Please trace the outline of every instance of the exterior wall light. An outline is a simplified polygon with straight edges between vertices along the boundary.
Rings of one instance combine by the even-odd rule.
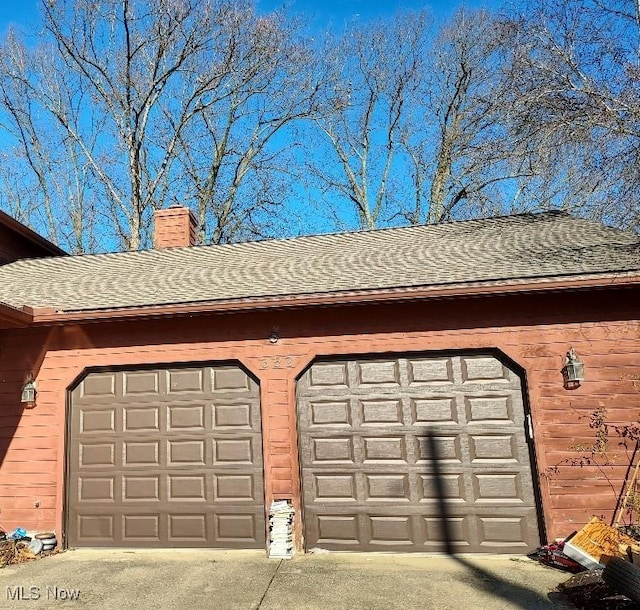
[[[279,339],[279,329],[278,327],[274,327],[270,335],[269,336],[269,343],[274,344],[278,343]]]
[[[28,408],[34,408],[36,401],[36,393],[37,395],[36,383],[31,374],[30,373],[27,380],[22,389],[21,402]]]
[[[565,389],[570,390],[577,389],[581,384],[584,379],[584,363],[581,361],[573,348],[572,348],[567,352],[565,365],[562,370],[564,385],[563,383]]]

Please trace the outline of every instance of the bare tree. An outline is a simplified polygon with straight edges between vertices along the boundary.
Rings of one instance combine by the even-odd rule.
[[[496,16],[483,10],[477,11],[461,9],[441,29],[428,51],[427,66],[416,108],[419,118],[407,123],[402,134],[402,143],[411,167],[410,181],[406,184],[412,189],[406,200],[414,205],[402,214],[411,223],[435,223],[457,218],[487,216],[521,209],[522,194],[541,178],[535,169],[528,162],[527,153],[508,132],[504,96],[510,85],[506,77],[509,58],[504,46],[504,36]]]
[[[266,225],[271,228],[291,191],[295,149],[292,127],[299,120],[314,116],[318,107],[319,85],[315,71],[316,59],[311,47],[295,33],[297,25],[284,19],[282,13],[258,17],[246,11],[237,11],[234,26],[222,31],[221,48],[226,49],[228,71],[192,121],[180,133],[176,174],[184,176],[183,190],[188,198],[196,203],[202,239],[218,242],[262,235]],[[164,107],[164,120],[170,125],[173,121],[171,109]]]
[[[534,0],[518,17],[500,18],[485,11],[461,10],[437,32],[425,12],[397,14],[392,20],[349,24],[342,34],[322,36],[322,45],[313,43],[301,26],[281,13],[259,13],[250,0],[42,0],[43,30],[36,42],[9,35],[0,50],[0,204],[73,252],[146,247],[152,210],[177,202],[190,206],[198,217],[200,242],[225,242],[290,231],[294,214],[307,214],[307,230],[326,229],[328,217],[341,228],[370,228],[403,222],[416,224],[518,211],[564,208],[620,225],[638,228],[640,188],[640,0]],[[312,212],[295,202],[305,196],[316,208]]]
[[[223,241],[261,232],[269,215],[280,204],[277,176],[288,168],[280,159],[287,146],[275,136],[289,124],[312,110],[316,89],[311,78],[312,64],[294,30],[278,15],[258,16],[251,3],[220,0],[43,0],[44,38],[33,48],[12,37],[3,45],[0,87],[4,93],[2,121],[24,154],[19,158],[38,185],[38,199],[45,210],[55,207],[48,179],[55,170],[73,178],[66,187],[74,187],[75,202],[102,202],[95,211],[102,223],[109,224],[111,236],[102,240],[102,249],[113,249],[114,236],[120,246],[133,250],[148,244],[150,211],[177,201],[191,205],[198,214],[201,240]],[[259,170],[263,185],[258,195],[247,185],[249,177]],[[55,238],[56,222],[53,214],[46,214],[50,234]],[[87,229],[77,217],[74,227],[83,234]],[[55,205],[62,205],[57,191]]]
[[[505,110],[501,97],[506,86],[504,65],[507,59],[498,20],[486,11],[461,10],[437,32],[433,33],[425,14],[404,13],[392,22],[348,28],[340,42],[330,41],[334,52],[327,54],[327,67],[334,87],[327,92],[325,113],[315,119],[325,145],[312,159],[311,168],[325,197],[338,199],[335,216],[346,225],[344,209],[347,203],[355,212],[358,227],[369,228],[402,220],[411,224],[443,222],[448,219],[501,213],[518,207],[518,197],[539,175],[526,162],[526,152],[515,147],[506,129]]]
[[[56,71],[54,58],[44,46],[30,53],[10,34],[0,56],[0,104],[4,111],[0,116],[0,127],[4,132],[6,146],[0,153],[4,159],[0,168],[2,176],[0,195],[4,201],[3,206],[22,221],[37,225],[48,238],[74,252],[82,252],[96,248],[94,228],[96,221],[94,198],[89,188],[88,168],[85,157],[74,141],[68,138],[53,126],[42,120],[42,107],[31,83],[38,79],[47,79],[51,89],[51,99],[65,92],[70,98],[80,99],[83,93],[65,81],[66,71]],[[78,104],[68,104],[69,112],[78,114]],[[93,130],[93,142],[87,138],[86,143],[93,148],[98,131]],[[58,81],[52,78],[56,73]]]
[[[638,229],[640,192],[640,17],[637,0],[545,0],[531,4],[520,18],[505,20],[503,32],[513,57],[509,74],[510,89],[505,92],[504,102],[507,109],[511,137],[525,150],[528,163],[546,178],[526,194],[529,201],[561,207],[617,225]]]
[[[400,145],[400,135],[410,114],[409,103],[423,76],[425,42],[429,31],[426,13],[407,13],[396,17],[392,22],[352,24],[339,39],[329,38],[324,53],[325,90],[323,112],[314,119],[320,137],[309,163],[309,169],[324,198],[347,203],[355,215],[357,227],[373,228],[394,215],[396,195],[389,187],[392,175],[400,170],[402,162],[397,156]],[[339,217],[345,215],[339,207],[333,211]]]

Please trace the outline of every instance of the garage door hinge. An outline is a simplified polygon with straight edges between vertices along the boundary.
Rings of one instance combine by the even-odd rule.
[[[533,429],[531,415],[527,413],[526,417],[527,427],[529,438],[533,440],[534,437],[533,433]]]

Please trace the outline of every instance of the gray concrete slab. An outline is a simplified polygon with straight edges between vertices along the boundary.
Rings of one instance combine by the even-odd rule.
[[[82,550],[72,551],[29,563],[0,569],[0,608],[89,608],[102,610],[171,609],[245,609],[249,610],[308,609],[441,609],[564,608],[552,591],[558,583],[568,579],[569,575],[524,559],[494,558],[461,558],[368,554],[324,554],[300,556],[291,561],[268,560],[262,552],[247,551],[177,550],[139,551]]]
[[[108,610],[166,609],[235,608],[257,608],[278,566],[278,562],[271,562],[261,553],[250,551],[231,552],[182,550],[138,551],[77,550],[25,564],[0,569],[0,608],[49,608],[66,607]],[[54,588],[80,591],[79,597],[76,601],[56,599]],[[24,587],[24,595],[40,598],[18,603],[15,599],[16,587]]]
[[[405,555],[343,554],[307,555],[282,564],[261,605],[261,610],[277,610],[286,608],[347,610],[352,609],[419,609],[458,610],[462,608],[494,610],[499,609],[536,609],[565,607],[552,592],[559,583],[568,579],[570,575],[525,559],[513,559],[493,557],[479,558],[421,557]],[[296,592],[294,605],[289,605],[293,599],[290,594]]]

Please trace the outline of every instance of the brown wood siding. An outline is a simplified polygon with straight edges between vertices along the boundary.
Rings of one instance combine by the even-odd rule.
[[[65,450],[65,409],[67,389],[87,368],[155,364],[241,361],[259,380],[261,393],[266,499],[292,497],[298,511],[296,536],[301,544],[300,499],[295,397],[295,380],[315,357],[349,355],[498,349],[525,370],[534,430],[538,477],[548,538],[567,535],[595,514],[611,515],[616,497],[596,468],[562,469],[558,477],[546,478],[545,471],[563,459],[575,456],[569,446],[594,439],[588,424],[588,414],[603,404],[615,422],[639,420],[640,323],[636,304],[640,296],[637,290],[614,290],[598,292],[468,299],[388,305],[323,308],[283,312],[260,312],[192,318],[0,331],[0,526],[6,528],[63,529]],[[560,371],[566,350],[572,345],[586,365],[586,381],[576,391],[563,390]],[[30,369],[37,373],[38,397],[36,408],[24,410],[19,402],[21,384]],[[612,470],[613,484],[619,488],[625,471],[622,465]],[[273,328],[278,326],[281,338],[275,345],[267,339]]]

